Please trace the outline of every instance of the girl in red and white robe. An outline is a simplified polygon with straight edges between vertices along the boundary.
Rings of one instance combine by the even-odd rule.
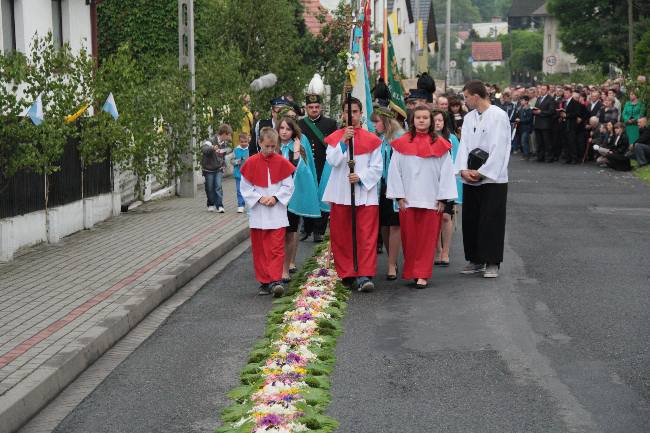
[[[451,143],[435,133],[432,114],[428,107],[420,106],[413,111],[413,124],[409,132],[391,143],[393,153],[388,172],[386,197],[398,200],[400,221],[400,228],[404,257],[403,279],[415,279],[416,287],[424,289],[427,285],[427,279],[431,277],[436,247],[446,200],[451,200],[457,197],[456,181],[450,153]]]
[[[277,297],[284,293],[284,287],[282,283],[282,275],[285,252],[284,248],[285,232],[288,225],[287,206],[294,190],[293,174],[295,167],[277,152],[279,134],[271,128],[263,128],[260,132],[260,144],[261,152],[250,157],[241,168],[241,178],[240,191],[249,209],[249,223],[253,257],[256,278],[261,284],[259,295],[273,294]]]

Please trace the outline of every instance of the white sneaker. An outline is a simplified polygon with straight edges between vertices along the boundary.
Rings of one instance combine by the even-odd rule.
[[[599,145],[593,145],[592,148],[593,146],[593,150],[598,151],[599,151],[600,147]]]
[[[223,207],[219,207],[217,211],[219,213],[224,213],[225,211]]]
[[[237,213],[243,213],[244,211],[244,207],[241,206],[237,208]]]
[[[207,208],[208,212],[215,212],[216,210],[215,206],[208,206]]]
[[[498,272],[499,268],[498,265],[488,265],[485,270],[484,274],[483,275],[484,278],[497,278],[498,276]]]

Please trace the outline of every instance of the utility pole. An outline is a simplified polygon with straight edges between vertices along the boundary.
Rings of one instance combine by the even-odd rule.
[[[446,11],[446,32],[445,51],[445,55],[446,67],[445,69],[446,73],[445,75],[446,85],[449,85],[450,77],[450,68],[451,34],[451,0],[447,0]]]
[[[181,70],[185,68],[189,71],[190,77],[188,87],[191,92],[192,96],[191,106],[186,108],[193,110],[196,85],[195,80],[194,31],[194,0],[178,0],[179,40],[179,67]],[[195,197],[197,184],[194,172],[195,159],[194,157],[195,139],[194,134],[195,116],[193,113],[191,121],[192,132],[187,148],[183,157],[184,162],[189,168],[179,176],[180,180],[177,190],[178,195],[182,197]]]
[[[633,0],[628,0],[628,38],[629,60],[629,69],[631,70],[633,66],[634,62],[634,32],[633,28],[634,26],[633,19],[634,21],[633,12]]]

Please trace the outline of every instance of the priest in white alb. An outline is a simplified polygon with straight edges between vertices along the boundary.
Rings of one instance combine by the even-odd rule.
[[[248,159],[240,170],[242,175],[240,189],[249,210],[249,223],[253,257],[256,279],[261,283],[259,295],[267,295],[272,293],[277,297],[284,293],[282,278],[285,251],[284,249],[286,228],[289,224],[287,213],[287,206],[294,190],[293,173],[296,169],[290,162],[277,152],[279,140],[278,134],[273,128],[265,127],[260,132],[259,144],[261,151]]]
[[[326,152],[326,159],[332,169],[322,200],[331,204],[330,221],[330,236],[336,271],[346,285],[355,287],[360,291],[371,291],[375,288],[371,278],[376,274],[376,248],[379,228],[378,183],[382,175],[383,165],[381,151],[381,140],[375,135],[361,128],[362,104],[357,98],[350,98],[351,106],[352,125],[338,130],[326,137],[325,141],[328,145]],[[354,271],[353,254],[351,185],[354,185],[356,210],[356,238],[358,270]],[[350,173],[349,165],[350,157],[348,144],[351,137],[353,141],[354,174]],[[344,106],[343,119],[348,120],[347,100]]]
[[[440,232],[442,217],[446,201],[455,199],[457,195],[456,181],[450,153],[451,145],[445,138],[436,134],[433,121],[433,114],[427,106],[419,106],[414,109],[410,131],[392,142],[393,153],[388,172],[386,197],[397,200],[399,205],[400,231],[404,256],[404,267],[402,275],[404,279],[414,280],[417,288],[427,288],[427,280],[431,277],[438,237]]]

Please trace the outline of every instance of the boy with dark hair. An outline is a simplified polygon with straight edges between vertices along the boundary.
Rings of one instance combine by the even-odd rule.
[[[222,179],[225,166],[225,156],[233,150],[228,146],[232,138],[233,130],[228,124],[222,124],[219,128],[217,134],[210,140],[206,140],[201,147],[202,157],[201,165],[203,174],[205,178],[205,190],[207,198],[207,207],[209,212],[215,212],[224,213],[223,200]]]

